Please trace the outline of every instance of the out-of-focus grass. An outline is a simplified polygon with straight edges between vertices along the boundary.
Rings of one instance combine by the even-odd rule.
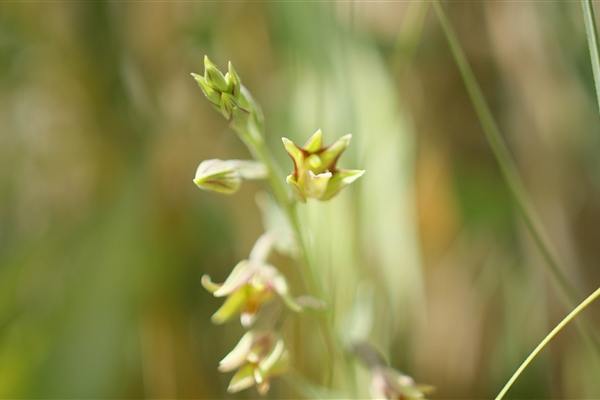
[[[354,136],[339,165],[367,170],[364,177],[328,203],[313,202],[300,206],[315,259],[328,288],[335,326],[344,336],[365,335],[401,370],[437,388],[434,398],[492,397],[551,328],[564,316],[536,249],[521,223],[487,144],[435,16],[410,3],[163,2],[157,3],[53,3],[0,3],[0,397],[102,397],[223,398],[230,376],[216,372],[217,364],[243,334],[238,322],[214,328],[208,321],[221,302],[202,290],[199,281],[204,272],[221,282],[238,260],[245,258],[262,229],[254,195],[263,185],[246,181],[240,192],[229,198],[196,190],[191,180],[198,163],[205,158],[246,158],[248,152],[205,100],[189,72],[201,72],[204,53],[219,65],[232,61],[246,86],[264,107],[268,143],[286,170],[292,168],[279,139],[282,135],[301,143],[321,127],[327,143],[348,132]],[[600,145],[592,75],[580,5],[575,3],[495,3],[448,3],[449,16],[533,200],[579,294],[598,288],[600,206],[598,149]],[[578,335],[567,327],[519,379],[508,396],[539,398],[598,397],[600,390]],[[309,315],[286,327],[298,372],[318,382],[328,370],[312,362],[323,358],[324,346]],[[360,286],[363,310],[372,305],[372,329],[348,330]],[[271,398],[301,396],[284,378],[274,382]],[[277,265],[291,277],[294,295],[303,289],[290,260],[277,258]],[[367,396],[368,377],[364,368],[356,367],[359,395]],[[253,389],[230,397],[254,398]],[[585,312],[597,322],[597,305]],[[332,383],[343,385],[336,371]]]

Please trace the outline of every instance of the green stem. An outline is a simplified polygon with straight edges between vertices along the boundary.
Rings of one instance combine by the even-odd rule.
[[[509,389],[524,370],[537,355],[556,334],[581,311],[597,298],[600,296],[600,288],[599,288],[587,298],[556,326],[539,344],[516,371],[500,392],[496,397],[495,400],[501,400]]]
[[[264,144],[263,138],[265,133],[260,132],[260,139],[255,139],[247,132],[242,132],[238,131],[238,133],[249,149],[254,158],[264,164],[267,168],[269,172],[269,181],[277,202],[285,210],[294,231],[298,239],[300,249],[299,262],[308,292],[312,295],[320,299],[326,299],[326,294],[321,280],[317,279],[317,270],[311,267],[315,264],[309,260],[306,244],[295,207],[295,203],[291,201],[285,181],[284,175],[273,157]],[[325,314],[318,315],[319,328],[323,335],[328,352],[331,360],[340,359],[346,366],[346,372],[350,378],[351,369],[348,365],[343,346],[340,339],[335,333]],[[352,382],[348,384],[353,387]]]
[[[593,8],[593,4],[591,0],[581,0],[582,8],[589,48],[592,67],[599,110],[600,113],[600,52],[598,46],[598,39],[597,30]]]
[[[493,153],[496,158],[503,176],[507,184],[526,227],[532,236],[545,261],[566,305],[571,309],[579,303],[579,297],[575,289],[566,275],[551,247],[550,242],[545,233],[537,213],[522,181],[515,163],[502,136],[473,72],[460,45],[453,28],[444,9],[438,0],[435,0],[434,5],[439,20],[448,42],[455,61],[460,72],[471,100]],[[591,342],[597,353],[600,357],[600,345],[596,336],[591,334],[589,328],[579,326],[584,338]]]

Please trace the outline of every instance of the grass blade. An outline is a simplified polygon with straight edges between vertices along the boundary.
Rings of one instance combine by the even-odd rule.
[[[517,370],[496,397],[495,400],[501,400],[520,375],[535,357],[558,332],[578,314],[593,301],[600,296],[600,288],[599,288],[587,298],[561,321],[538,345]]]
[[[593,74],[595,83],[595,87],[599,110],[600,113],[600,54],[598,46],[598,39],[597,30],[593,8],[593,4],[591,0],[581,0],[582,8],[589,48]]]

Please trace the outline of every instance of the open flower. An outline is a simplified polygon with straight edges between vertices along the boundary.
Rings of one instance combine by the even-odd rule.
[[[222,285],[213,283],[208,275],[202,276],[202,285],[216,297],[228,296],[226,300],[216,313],[210,318],[214,324],[221,324],[229,320],[238,314],[241,314],[241,322],[244,327],[248,327],[252,325],[257,317],[262,305],[270,301],[275,293],[281,296],[288,307],[295,311],[300,311],[301,307],[297,304],[290,294],[285,277],[274,267],[258,259],[251,258],[239,262]]]
[[[219,364],[219,371],[224,372],[237,370],[228,387],[228,392],[233,393],[246,389],[255,384],[260,395],[264,396],[270,388],[270,379],[284,372],[289,365],[289,354],[282,339],[276,332],[269,330],[249,330],[241,339],[236,346]]]
[[[337,169],[336,165],[339,158],[350,142],[351,134],[345,135],[326,148],[322,146],[322,133],[319,129],[307,142],[303,147],[299,147],[286,137],[282,139],[286,150],[294,162],[294,169],[292,174],[287,177],[286,181],[293,189],[294,194],[299,201],[306,202],[307,198],[315,198],[321,200],[327,200],[333,197],[342,189],[363,175],[365,171],[359,170],[349,170]]]

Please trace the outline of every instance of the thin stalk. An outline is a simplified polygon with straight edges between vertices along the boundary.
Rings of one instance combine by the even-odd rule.
[[[595,84],[596,93],[599,110],[600,113],[600,55],[597,30],[593,7],[593,2],[590,0],[581,0],[582,7],[589,49],[592,68]]]
[[[284,175],[275,160],[262,141],[252,140],[250,135],[245,135],[246,139],[244,141],[255,159],[262,162],[266,166],[269,171],[269,181],[277,201],[286,213],[299,242],[300,249],[299,262],[307,290],[313,295],[321,299],[325,299],[325,291],[321,280],[317,279],[317,271],[313,268],[313,264],[309,259],[306,244],[294,203],[289,200],[288,189],[285,183]],[[322,334],[329,354],[331,359],[343,361],[346,367],[346,372],[349,378],[351,371],[347,361],[340,338],[336,335],[326,316],[321,314],[317,317],[320,330]],[[265,136],[261,131],[261,137]],[[352,382],[348,384],[353,387]],[[241,134],[245,133],[237,132]]]
[[[399,30],[391,57],[391,66],[396,73],[400,83],[404,83],[408,71],[414,59],[419,41],[422,35],[423,30],[430,7],[430,3],[426,2],[409,2],[404,16],[400,24]]]
[[[587,298],[561,321],[539,344],[516,371],[500,392],[496,397],[495,400],[501,400],[516,380],[530,363],[537,355],[556,334],[568,323],[587,306],[600,296],[600,288],[599,288]]]
[[[515,203],[526,226],[544,259],[552,277],[558,288],[567,307],[572,310],[579,302],[579,296],[564,271],[554,252],[527,191],[512,157],[484,97],[473,72],[460,45],[455,32],[442,5],[436,0],[434,6],[454,58],[485,134]],[[589,327],[578,324],[581,332],[585,339],[591,343],[595,350],[597,355],[600,356],[600,343],[595,335],[592,335]]]

